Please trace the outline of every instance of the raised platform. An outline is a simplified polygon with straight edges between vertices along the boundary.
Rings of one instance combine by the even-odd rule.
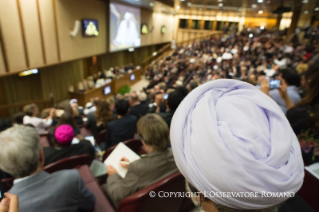
[[[132,73],[124,75],[124,76],[118,79],[114,79],[109,83],[105,84],[102,86],[97,88],[93,88],[84,92],[69,92],[69,98],[72,99],[74,98],[78,100],[78,104],[82,106],[83,106],[93,98],[97,97],[102,98],[102,99],[107,98],[113,94],[117,94],[123,86],[128,85],[126,86],[131,86],[136,83],[140,82],[143,71],[141,70],[136,70],[132,72]],[[104,88],[108,87],[109,85],[111,89],[111,91],[108,95],[104,95]],[[132,80],[131,79],[131,75],[134,74],[136,79]]]

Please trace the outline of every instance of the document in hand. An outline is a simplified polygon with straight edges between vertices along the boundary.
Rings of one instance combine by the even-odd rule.
[[[111,165],[116,169],[118,174],[123,178],[124,178],[127,172],[127,169],[125,169],[120,166],[120,162],[123,157],[127,158],[129,161],[129,163],[131,163],[135,161],[140,159],[140,156],[138,155],[128,147],[124,144],[121,141],[104,162],[105,165]]]
[[[309,166],[306,166],[305,169],[313,175],[318,179],[319,179],[319,163],[315,163]]]

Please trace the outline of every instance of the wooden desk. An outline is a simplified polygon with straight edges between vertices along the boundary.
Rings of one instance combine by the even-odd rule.
[[[140,81],[142,73],[142,70],[136,70],[131,73],[132,74],[127,74],[122,77],[118,79],[113,79],[112,82],[106,84],[98,88],[93,88],[84,92],[69,92],[69,98],[72,99],[77,99],[80,106],[83,106],[93,98],[98,97],[102,99],[106,99],[107,98],[113,94],[117,94],[124,85],[130,86]],[[108,86],[112,87],[111,88],[111,93],[107,95],[104,95],[104,88]],[[132,80],[131,81],[131,77],[133,73],[136,79]]]

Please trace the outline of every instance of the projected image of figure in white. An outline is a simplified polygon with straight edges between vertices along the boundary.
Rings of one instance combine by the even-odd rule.
[[[117,36],[115,40],[115,45],[123,45],[134,46],[138,46],[140,45],[140,41],[139,34],[137,30],[137,27],[134,21],[134,14],[127,12],[126,12],[124,16],[124,20],[122,20],[118,29]]]
[[[110,41],[110,47],[111,51],[133,47],[137,47],[141,44],[139,28],[140,24],[140,9],[124,5],[117,4],[112,2],[110,5],[110,36],[111,40]]]

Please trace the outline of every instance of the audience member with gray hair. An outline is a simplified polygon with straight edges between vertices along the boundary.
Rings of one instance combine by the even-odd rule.
[[[141,104],[140,101],[139,97],[135,91],[133,91],[129,96],[129,102],[131,107],[130,110],[130,115],[137,117],[137,120],[141,117],[147,114],[149,110],[149,106],[144,104]]]
[[[17,125],[4,131],[0,135],[0,148],[2,151],[0,155],[0,168],[11,175],[15,178],[13,188],[8,192],[19,196],[20,209],[24,212],[45,211],[63,211],[68,212],[75,211],[92,211],[95,204],[95,197],[86,187],[77,170],[66,170],[60,171],[50,174],[43,171],[44,163],[44,155],[40,143],[40,137],[36,130],[32,127],[20,125]]]

